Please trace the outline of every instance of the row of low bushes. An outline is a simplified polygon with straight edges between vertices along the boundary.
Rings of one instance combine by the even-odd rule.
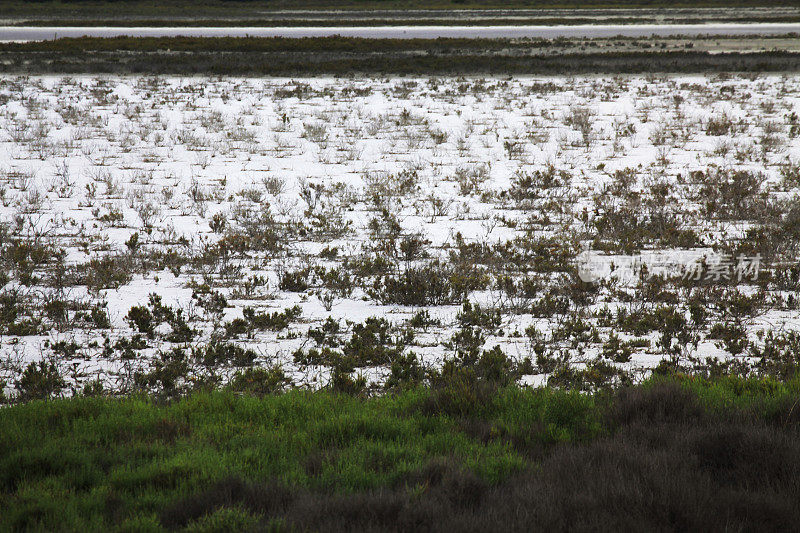
[[[544,55],[500,55],[467,49],[465,53],[436,50],[432,47],[424,48],[406,47],[382,52],[369,51],[334,53],[323,51],[324,42],[313,51],[245,52],[219,52],[213,44],[203,49],[178,54],[168,51],[131,52],[126,50],[96,52],[80,47],[68,51],[26,49],[24,45],[8,46],[0,51],[3,72],[34,74],[62,73],[67,74],[154,74],[283,76],[306,75],[343,75],[362,73],[432,75],[489,74],[587,74],[594,73],[617,74],[661,72],[794,72],[800,69],[800,54],[785,51],[746,53],[733,52],[716,54],[690,51],[648,52],[573,53]]]

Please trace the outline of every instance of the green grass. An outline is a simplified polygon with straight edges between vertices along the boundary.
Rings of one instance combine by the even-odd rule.
[[[366,399],[321,392],[293,391],[282,395],[259,398],[220,392],[192,395],[165,406],[144,398],[74,398],[17,405],[0,410],[0,510],[0,530],[161,530],[164,510],[229,478],[257,484],[271,483],[316,494],[355,494],[388,489],[406,491],[420,490],[415,481],[435,461],[448,461],[472,473],[489,486],[498,486],[514,476],[530,470],[558,446],[592,442],[615,433],[618,420],[639,416],[640,407],[627,414],[624,403],[611,393],[588,395],[557,390],[506,388],[475,402],[464,417],[447,416],[446,398],[426,389]],[[735,412],[783,426],[794,418],[800,383],[731,379],[709,381],[685,378],[672,386],[687,392],[708,415],[728,420]],[[245,508],[225,505],[218,513],[204,514],[189,526],[198,530],[214,530],[214,524],[237,524],[244,530],[263,517]],[[664,384],[652,380],[635,389],[645,395]]]
[[[117,498],[136,516],[151,516],[177,497],[189,495],[213,481],[235,474],[253,480],[274,479],[289,485],[341,491],[361,490],[392,485],[433,457],[453,456],[488,479],[497,480],[524,465],[524,461],[502,441],[485,445],[462,434],[453,420],[405,413],[403,407],[416,399],[412,396],[363,400],[323,393],[297,392],[261,399],[220,393],[192,396],[170,406],[158,407],[144,398],[114,399],[81,398],[48,402],[35,402],[5,410],[0,417],[0,449],[6,450],[0,464],[5,507],[14,509],[0,518],[3,528],[29,522],[33,515],[41,514],[43,524],[71,523],[70,529],[93,528],[109,496]],[[313,478],[307,471],[306,462],[321,454],[325,457]]]

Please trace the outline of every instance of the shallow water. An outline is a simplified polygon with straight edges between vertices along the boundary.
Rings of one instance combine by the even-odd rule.
[[[22,42],[26,41],[47,40],[64,37],[114,37],[118,36],[149,37],[189,36],[194,37],[321,37],[337,35],[348,37],[379,38],[546,38],[569,37],[573,38],[624,37],[664,37],[674,35],[696,36],[703,35],[780,35],[790,33],[800,33],[800,23],[767,23],[763,24],[676,24],[654,25],[591,25],[569,26],[400,26],[366,27],[343,26],[339,27],[102,27],[46,27],[0,26],[0,41]]]

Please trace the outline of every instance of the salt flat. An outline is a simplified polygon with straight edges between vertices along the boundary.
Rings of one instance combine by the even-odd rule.
[[[126,77],[7,77],[0,80],[0,246],[4,270],[0,324],[0,376],[9,388],[30,361],[52,360],[77,389],[97,378],[113,391],[149,387],[176,348],[186,360],[185,383],[226,380],[247,366],[278,366],[299,385],[326,385],[334,367],[381,385],[402,355],[425,367],[499,348],[518,369],[522,383],[540,383],[574,369],[595,369],[601,380],[643,376],[663,360],[682,365],[767,364],[763,347],[790,346],[797,323],[797,198],[800,182],[800,77],[752,75],[585,78],[269,79]],[[652,262],[689,256],[706,260],[695,280],[676,259],[656,278]],[[253,352],[211,358],[207,346],[236,346]],[[760,272],[742,274],[740,257],[761,259]],[[589,284],[578,273],[597,272]]]

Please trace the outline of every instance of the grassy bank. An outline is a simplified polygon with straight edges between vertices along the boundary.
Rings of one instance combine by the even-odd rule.
[[[651,54],[643,52],[619,54],[576,54],[539,58],[496,58],[491,56],[461,55],[454,57],[371,57],[346,59],[261,57],[249,54],[230,56],[211,55],[173,56],[162,54],[127,56],[111,54],[105,57],[80,58],[48,57],[24,57],[0,54],[0,72],[20,74],[122,74],[208,75],[259,76],[292,76],[381,74],[434,75],[521,75],[526,74],[557,75],[602,73],[610,75],[661,72],[682,73],[737,72],[800,72],[800,54],[784,52],[749,54],[733,53],[718,55],[698,53]]]
[[[17,405],[0,411],[0,530],[220,531],[225,530],[493,530],[526,530],[531,524],[560,529],[591,527],[692,529],[789,528],[800,518],[795,502],[800,494],[799,381],[660,379],[631,388],[589,395],[546,389],[482,389],[466,397],[444,387],[366,399],[321,392],[296,392],[259,398],[225,393],[197,394],[161,406],[145,398],[77,398]]]

